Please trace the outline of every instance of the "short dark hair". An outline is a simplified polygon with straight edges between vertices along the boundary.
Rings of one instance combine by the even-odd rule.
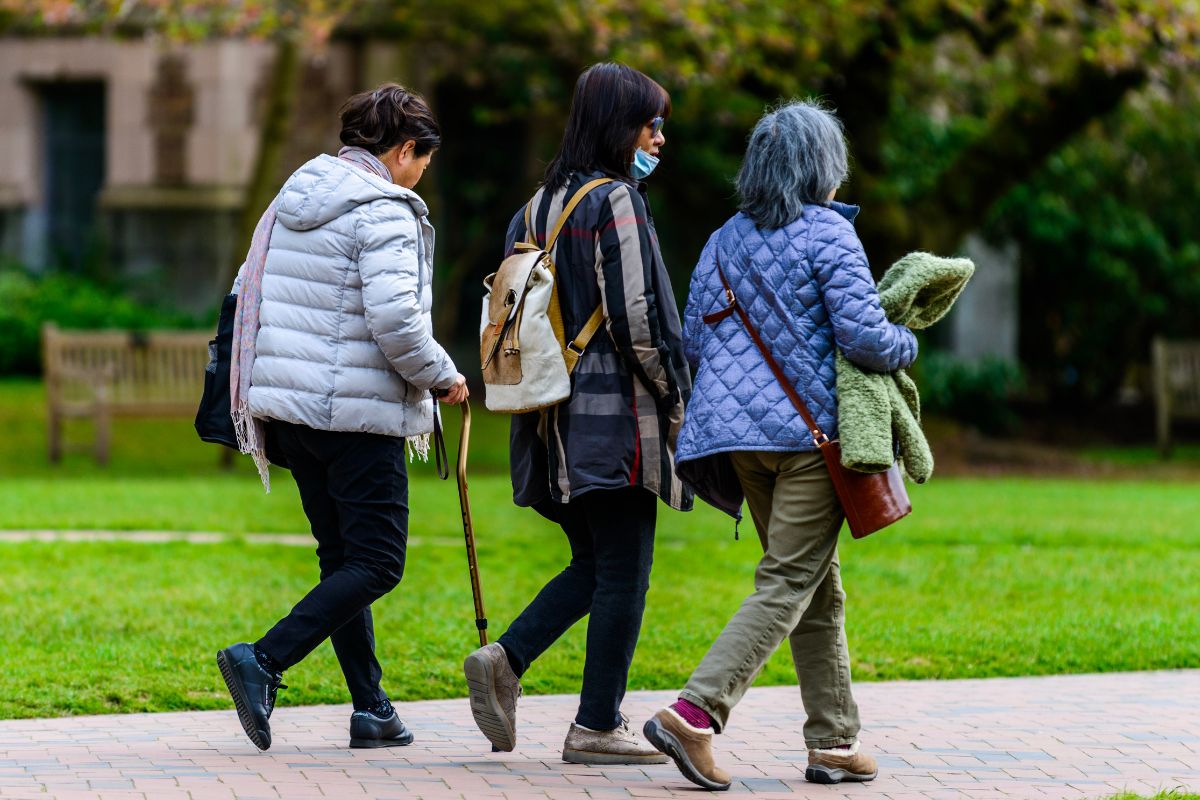
[[[642,127],[657,116],[668,117],[671,111],[670,96],[662,86],[644,74],[623,64],[608,62],[590,66],[577,80],[560,148],[546,170],[543,183],[551,192],[565,185],[573,172],[598,170],[617,178],[630,178],[630,165]]]
[[[371,91],[355,94],[344,103],[339,112],[342,125],[340,140],[344,145],[360,147],[378,156],[396,146],[411,140],[415,142],[415,156],[422,156],[438,148],[441,143],[440,127],[423,97],[396,83],[386,83]]]

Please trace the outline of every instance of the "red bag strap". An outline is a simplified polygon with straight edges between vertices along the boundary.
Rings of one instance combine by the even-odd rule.
[[[717,271],[723,285],[728,306],[703,317],[705,324],[715,324],[737,313],[750,336],[762,354],[766,363],[771,370],[787,396],[808,427],[813,437],[814,444],[820,447],[829,441],[828,437],[821,429],[809,411],[806,405],[769,350],[736,297],[724,274],[717,254],[716,259]]]

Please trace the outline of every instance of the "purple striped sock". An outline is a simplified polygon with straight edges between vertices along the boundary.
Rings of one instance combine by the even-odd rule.
[[[685,699],[681,698],[670,707],[691,726],[701,729],[713,727],[713,721],[710,715],[706,711]]]

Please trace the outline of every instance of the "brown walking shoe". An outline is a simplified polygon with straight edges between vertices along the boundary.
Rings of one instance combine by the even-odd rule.
[[[858,741],[848,750],[831,749],[810,749],[808,766],[805,775],[806,781],[823,784],[836,784],[844,781],[851,782],[864,782],[872,780],[877,776],[877,765],[874,758],[860,751]]]
[[[477,726],[498,751],[510,752],[516,748],[516,704],[522,692],[520,681],[512,670],[502,646],[496,642],[472,652],[464,661],[464,673],[468,683],[470,707]]]
[[[670,707],[658,711],[644,726],[643,732],[647,740],[659,750],[672,758],[684,777],[703,788],[716,791],[728,790],[731,783],[731,775],[715,765],[712,753],[713,728],[700,729],[692,726]]]
[[[616,729],[603,731],[590,729],[572,722],[565,740],[562,755],[563,761],[568,763],[608,765],[668,764],[669,758],[637,735],[629,726],[623,714],[621,723]]]

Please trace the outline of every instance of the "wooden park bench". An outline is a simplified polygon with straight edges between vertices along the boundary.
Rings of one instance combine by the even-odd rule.
[[[1169,341],[1156,337],[1153,344],[1153,373],[1156,414],[1157,439],[1160,452],[1165,458],[1171,453],[1171,423],[1173,419],[1185,419],[1200,420],[1200,341]]]
[[[48,322],[42,329],[44,375],[47,401],[49,460],[58,463],[66,450],[92,449],[99,464],[108,463],[111,443],[111,423],[114,417],[194,417],[202,390],[210,333],[186,331],[65,331]],[[64,438],[64,422],[71,418],[89,418],[94,422],[95,438],[92,446],[68,444]]]

